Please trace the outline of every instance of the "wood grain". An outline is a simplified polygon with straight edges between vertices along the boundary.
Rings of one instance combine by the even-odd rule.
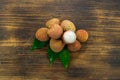
[[[120,0],[0,0],[0,80],[120,80],[120,7],[119,2],[120,4]],[[68,19],[74,22],[78,30],[79,29],[85,29],[88,31],[89,35],[89,39],[87,43],[82,44],[82,48],[79,52],[71,53],[71,61],[69,69],[65,70],[59,61],[60,60],[56,60],[52,68],[49,67],[49,62],[47,56],[47,47],[39,50],[36,50],[33,52],[31,54],[29,50],[30,48],[34,38],[34,34],[38,28],[43,27],[45,26],[45,22],[49,19],[55,17],[57,17],[62,20],[67,19]]]

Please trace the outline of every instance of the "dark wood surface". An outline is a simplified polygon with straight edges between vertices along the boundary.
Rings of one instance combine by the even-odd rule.
[[[0,0],[0,80],[120,80],[120,0]],[[30,49],[32,43],[34,38],[34,34],[38,28],[43,27],[44,27],[46,21],[49,19],[54,18],[52,17],[57,17],[62,20],[67,19],[68,19],[74,22],[78,30],[79,29],[85,29],[88,31],[89,35],[89,39],[87,43],[82,44],[82,47],[80,51],[73,53],[71,53],[71,62],[69,68],[70,69],[65,70],[59,61],[60,60],[56,60],[52,68],[49,67],[49,62],[47,56],[47,47],[39,50],[35,50],[34,52],[30,53],[29,49]]]

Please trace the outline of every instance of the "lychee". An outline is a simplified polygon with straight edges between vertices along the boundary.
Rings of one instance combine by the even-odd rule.
[[[81,42],[86,42],[88,38],[88,32],[86,30],[80,29],[81,30],[77,30],[76,33],[77,39]]]
[[[55,52],[59,52],[64,48],[65,44],[65,43],[62,42],[62,40],[51,39],[50,42],[50,48]]]
[[[76,27],[75,27],[74,23],[69,20],[64,20],[63,22],[62,20],[61,27],[62,27],[64,31],[71,30],[75,32],[76,31]]]
[[[63,33],[63,30],[61,26],[57,24],[56,24],[52,25],[53,26],[49,29],[48,30],[48,34],[51,38],[56,39],[60,38]]]
[[[76,40],[76,35],[73,31],[69,30],[67,31],[63,34],[63,40],[66,44],[70,44],[75,42]]]
[[[46,28],[41,28],[37,30],[35,36],[38,40],[42,41],[46,41],[49,40],[49,37],[47,33],[48,29]]]
[[[68,44],[67,46],[69,50],[74,52],[80,50],[81,46],[80,42],[77,40],[73,43],[72,44]]]
[[[60,20],[57,18],[53,18],[51,19],[46,22],[46,26],[49,28],[53,26],[52,25],[56,24],[60,24]]]

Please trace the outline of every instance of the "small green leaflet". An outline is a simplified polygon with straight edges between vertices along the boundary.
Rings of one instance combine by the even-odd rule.
[[[69,65],[70,61],[70,54],[69,50],[65,47],[59,54],[59,57],[61,62],[66,69]]]
[[[50,63],[51,67],[56,58],[60,58],[60,60],[64,67],[67,68],[69,66],[70,60],[70,53],[68,49],[66,48],[68,47],[64,47],[64,49],[60,52],[57,53],[51,50],[50,46],[48,46],[48,56]],[[39,41],[39,40],[35,38],[33,44],[31,48],[31,52],[32,51],[36,49],[45,47],[48,43],[50,41],[45,41],[47,42],[43,41],[45,42]]]
[[[50,46],[48,46],[48,56],[50,63],[51,67],[53,63],[58,56],[59,58],[59,53],[57,53],[51,50]]]
[[[43,41],[45,42],[39,41],[39,40],[35,38],[33,44],[31,48],[31,52],[32,51],[36,49],[45,47],[48,43],[48,41]]]
[[[59,57],[61,62],[65,68],[67,68],[70,62],[70,54],[69,50],[65,47],[64,48],[62,51],[57,53],[51,50],[50,45],[48,48],[48,56],[50,63],[51,66],[55,60],[55,59]]]

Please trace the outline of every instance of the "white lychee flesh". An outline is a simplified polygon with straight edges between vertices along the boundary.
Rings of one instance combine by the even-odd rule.
[[[69,44],[70,43],[74,43],[76,40],[76,35],[73,31],[69,30],[70,31],[66,31],[63,36],[64,42]]]

